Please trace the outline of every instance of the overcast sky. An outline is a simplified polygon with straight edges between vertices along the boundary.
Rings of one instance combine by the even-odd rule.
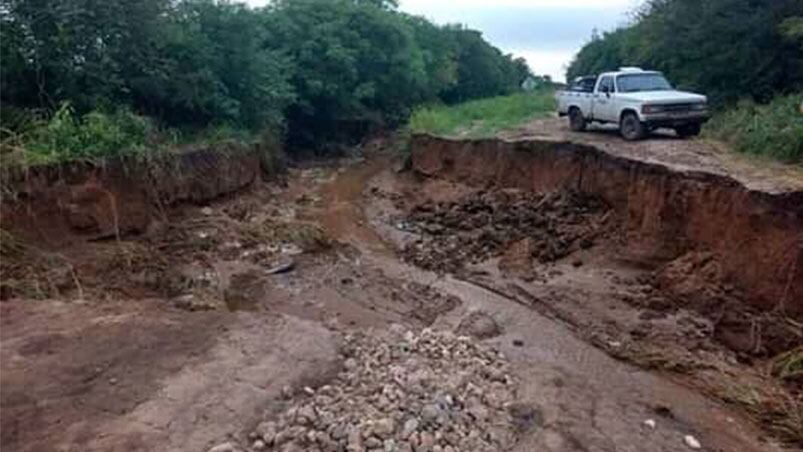
[[[589,38],[594,28],[604,32],[627,22],[628,14],[641,2],[637,0],[453,0],[449,1],[427,0],[400,0],[400,9],[409,13],[424,16],[439,24],[452,23],[461,23],[482,31],[486,39],[504,51],[525,58],[535,74],[548,74],[557,80],[564,80],[566,67],[573,56]],[[269,0],[246,0],[254,6],[264,5]]]

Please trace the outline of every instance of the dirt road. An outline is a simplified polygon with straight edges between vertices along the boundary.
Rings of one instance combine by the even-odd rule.
[[[241,196],[172,212],[167,221],[142,236],[73,245],[60,251],[82,283],[79,289],[63,282],[60,296],[44,299],[17,296],[1,303],[2,448],[23,451],[56,450],[384,450],[649,451],[781,451],[743,407],[722,403],[724,387],[737,391],[762,388],[756,400],[788,392],[715,339],[710,321],[688,309],[643,308],[663,296],[650,282],[653,271],[617,260],[614,220],[604,205],[591,200],[491,190],[391,170],[396,157],[379,152],[362,159],[318,163],[290,170],[286,186],[259,183]],[[510,227],[480,236],[503,205],[518,205],[543,217],[514,216],[501,222]],[[468,257],[461,266],[445,264],[455,252]],[[478,240],[496,245],[480,248],[470,245]]]
[[[617,156],[664,165],[678,171],[703,172],[731,177],[753,190],[774,193],[803,190],[803,170],[800,166],[786,165],[767,159],[752,158],[734,153],[721,143],[703,139],[687,140],[679,139],[670,131],[659,129],[646,140],[638,142],[627,142],[622,139],[617,128],[610,125],[592,125],[587,132],[574,132],[570,130],[567,120],[562,118],[546,118],[532,121],[521,127],[500,133],[501,138],[512,140],[544,139],[589,144]]]

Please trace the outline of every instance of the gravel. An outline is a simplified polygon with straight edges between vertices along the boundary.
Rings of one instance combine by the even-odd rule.
[[[536,420],[535,409],[516,403],[517,381],[510,374],[509,364],[501,353],[469,337],[425,329],[420,334],[395,328],[381,335],[361,334],[345,337],[343,369],[331,383],[309,391],[296,391],[280,414],[259,424],[250,436],[252,450],[311,451],[407,451],[442,452],[462,450],[479,451],[507,450],[514,445],[520,433]]]

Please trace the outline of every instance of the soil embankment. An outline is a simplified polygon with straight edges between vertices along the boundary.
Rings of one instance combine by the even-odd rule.
[[[80,162],[32,168],[10,176],[4,183],[5,197],[1,211],[3,227],[20,238],[47,247],[59,247],[76,241],[97,240],[144,232],[154,219],[164,218],[166,208],[182,202],[202,203],[237,191],[251,184],[262,174],[259,150],[232,143],[215,148],[205,148],[139,160],[135,158],[109,160],[98,164]]]
[[[615,156],[590,145],[563,141],[454,140],[429,136],[416,136],[412,144],[412,163],[415,171],[421,175],[441,177],[476,185],[491,185],[545,192],[569,189],[602,198],[615,210],[622,221],[622,257],[649,264],[666,263],[692,252],[713,253],[724,283],[736,287],[745,293],[745,300],[751,305],[762,310],[780,310],[798,319],[803,313],[803,192],[768,193],[751,190],[730,177],[700,172],[675,171],[664,165]]]

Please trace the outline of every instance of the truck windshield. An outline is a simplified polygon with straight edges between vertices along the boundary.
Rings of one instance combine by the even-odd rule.
[[[620,75],[617,77],[618,91],[625,93],[629,92],[652,91],[663,91],[672,89],[672,87],[662,74],[652,73],[647,74],[634,74]]]

